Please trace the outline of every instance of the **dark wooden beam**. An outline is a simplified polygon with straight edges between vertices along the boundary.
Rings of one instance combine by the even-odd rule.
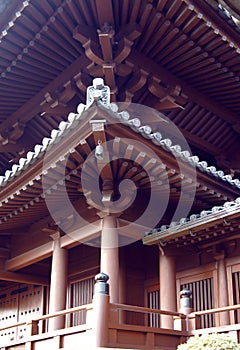
[[[52,252],[52,243],[51,241],[38,247],[30,250],[24,253],[12,258],[8,260],[7,260],[5,265],[7,270],[14,271],[35,263],[40,261],[46,258],[51,256]]]
[[[40,103],[45,100],[45,96],[47,93],[56,91],[59,87],[63,87],[66,82],[72,79],[76,75],[78,74],[80,70],[85,68],[91,63],[86,56],[81,56],[73,63],[54,80],[43,89],[25,104],[4,121],[0,126],[0,133],[15,124],[16,122],[21,121],[26,123],[32,119],[36,114],[44,111],[44,106],[41,106]]]
[[[0,153],[7,153],[7,152],[11,153],[20,152],[24,150],[25,148],[25,146],[23,144],[19,143],[15,144],[11,143],[9,143],[5,145],[0,145]]]
[[[239,42],[239,34],[234,27],[230,26],[231,25],[226,25],[226,20],[220,16],[217,10],[217,9],[212,8],[214,7],[209,4],[213,2],[210,0],[203,1],[195,0],[184,0],[187,4],[191,2],[199,13],[203,13],[206,19],[207,20],[212,22],[214,28],[221,28],[221,32],[226,35],[229,39],[229,41],[232,41],[238,47],[240,47]],[[216,6],[217,8],[217,3]]]
[[[202,93],[182,80],[175,76],[166,69],[141,53],[140,53],[135,50],[133,50],[126,60],[128,63],[136,65],[139,61],[139,66],[153,76],[159,79],[165,83],[174,86],[179,85],[184,93],[189,97],[189,99],[215,114],[222,119],[230,123],[236,123],[239,119],[237,115],[234,114],[223,106]]]
[[[104,25],[104,23],[112,24],[113,26],[114,22],[114,18],[112,4],[112,0],[96,0],[96,6],[99,24],[100,26]]]
[[[34,275],[20,273],[7,271],[0,271],[0,280],[16,282],[20,283],[24,283],[40,285],[49,285],[49,281],[47,278]]]

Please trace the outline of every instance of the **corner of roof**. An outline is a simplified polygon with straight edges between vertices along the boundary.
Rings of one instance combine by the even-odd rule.
[[[150,125],[141,125],[141,119],[134,117],[130,120],[130,114],[127,110],[119,111],[117,103],[110,103],[110,88],[104,84],[103,78],[95,78],[93,81],[93,85],[87,88],[86,105],[82,103],[78,105],[76,114],[73,112],[69,113],[67,121],[61,121],[57,129],[52,130],[50,138],[43,138],[42,143],[35,145],[34,150],[27,153],[26,158],[21,158],[18,164],[13,164],[11,170],[7,170],[3,176],[0,176],[0,187],[2,187],[19,175],[32,164],[44,155],[48,149],[65,137],[70,130],[75,128],[79,121],[89,116],[89,112],[97,108],[105,112],[104,117],[108,116],[129,127],[135,132],[148,139],[156,145],[169,152],[175,157],[189,164],[203,172],[221,180],[239,189],[240,189],[240,179],[233,179],[231,175],[225,175],[223,171],[217,169],[213,166],[209,166],[206,161],[200,161],[198,156],[193,155],[187,150],[182,150],[181,145],[173,145],[171,138],[163,138],[160,130],[153,131]]]

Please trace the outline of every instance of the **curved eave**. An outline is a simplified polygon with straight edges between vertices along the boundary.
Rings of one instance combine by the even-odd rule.
[[[2,193],[5,187],[12,187],[16,189],[17,187],[14,180],[19,178],[20,174],[22,178],[26,177],[32,179],[28,172],[32,164],[46,155],[53,145],[61,141],[61,146],[57,148],[57,156],[64,156],[72,148],[79,144],[79,140],[85,137],[89,132],[89,125],[88,123],[91,117],[98,114],[99,110],[92,110],[80,103],[80,113],[70,113],[69,115],[68,122],[61,122],[58,129],[52,130],[51,137],[43,139],[42,145],[36,145],[33,152],[28,152],[27,158],[21,158],[18,164],[14,164],[11,170],[7,170],[4,176],[0,176],[0,186],[3,188]],[[232,189],[240,190],[240,180],[236,179],[233,179],[231,175],[225,175],[223,171],[217,169],[213,166],[209,166],[206,162],[202,161],[201,162],[197,156],[192,156],[189,151],[182,150],[180,145],[172,145],[172,142],[170,138],[162,139],[161,133],[157,130],[152,131],[148,125],[141,125],[141,121],[137,118],[133,118],[132,120],[124,120],[121,113],[116,113],[111,110],[111,105],[105,106],[100,104],[100,108],[103,112],[103,117],[105,112],[110,118],[111,116],[121,124],[128,126],[129,130],[133,131],[142,136],[143,140],[149,140],[154,144],[173,155],[176,159],[178,158],[187,164],[193,166],[203,174],[210,175],[209,179],[217,179],[223,184],[231,185]],[[48,160],[45,159],[45,165],[41,169],[43,172],[45,167],[49,166],[54,159],[55,153],[51,153],[51,158]],[[70,132],[71,138],[70,143],[67,136]],[[133,125],[136,121],[137,125]],[[112,108],[115,108],[114,103]]]
[[[180,222],[169,228],[164,230],[148,233],[143,239],[143,243],[146,245],[158,244],[163,242],[167,242],[187,235],[192,235],[199,231],[203,229],[205,230],[216,225],[220,223],[224,223],[235,218],[240,218],[240,197],[234,201],[230,202],[226,202],[224,206],[219,207],[215,207],[210,211],[206,212],[202,212],[202,216],[198,218],[199,217],[194,216],[190,217],[189,221],[185,222],[182,225]]]

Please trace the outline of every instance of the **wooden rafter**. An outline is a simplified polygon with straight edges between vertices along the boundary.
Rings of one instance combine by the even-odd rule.
[[[126,60],[132,64],[135,62],[140,61],[143,68],[153,76],[165,82],[174,86],[177,85],[181,87],[183,91],[191,100],[217,115],[221,117],[224,120],[229,121],[233,123],[237,122],[238,117],[217,103],[207,96],[206,96],[175,76],[166,69],[144,55],[139,53],[133,50],[130,55]]]

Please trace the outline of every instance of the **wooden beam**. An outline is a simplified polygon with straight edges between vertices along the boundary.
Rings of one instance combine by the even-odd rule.
[[[105,24],[106,23],[111,24],[113,25],[115,21],[114,20],[113,10],[112,5],[112,0],[96,0],[96,6],[99,24],[101,26]]]
[[[35,146],[36,142],[37,141],[34,141],[30,134],[26,134],[23,136],[18,140],[14,143],[9,140],[9,143],[7,139],[5,144],[0,144],[0,152],[3,153],[11,152],[12,153],[16,152],[27,151],[31,149]],[[27,137],[25,136],[27,135]]]
[[[15,271],[40,261],[52,255],[53,245],[52,241],[51,241],[36,248],[30,249],[28,251],[6,261],[6,270]],[[61,237],[61,247],[67,249],[71,248],[82,243],[87,242],[95,238],[100,235],[102,224],[102,220],[100,219],[95,222],[81,228],[72,229],[70,233]],[[4,275],[0,270],[0,280],[2,275],[5,277],[1,279],[6,279],[8,275],[10,278],[18,278],[13,274],[7,275],[4,271]],[[20,278],[27,278],[27,276],[24,275]],[[40,284],[45,284],[46,281],[44,281]]]
[[[20,143],[22,142],[16,144],[10,143],[5,144],[7,145],[0,145],[0,153],[9,153],[7,152],[11,153],[20,152],[24,150],[25,150],[26,146],[24,146],[24,145]],[[35,144],[33,144],[29,146],[29,147],[33,148],[31,147]]]
[[[102,226],[102,220],[100,219],[93,223],[89,223],[89,225],[79,228],[81,227],[74,229],[76,230],[71,230],[71,232],[61,237],[61,247],[69,249],[73,247],[82,243],[87,243],[91,240],[99,236],[101,232]]]
[[[51,241],[38,247],[30,250],[13,258],[9,259],[6,263],[6,270],[14,271],[27,266],[35,263],[44,259],[52,255],[53,245]]]
[[[81,69],[83,69],[91,63],[87,58],[87,57],[82,55],[74,62],[54,80],[43,89],[31,99],[15,112],[4,121],[0,126],[0,133],[6,129],[20,120],[26,123],[33,118],[36,114],[44,111],[44,106],[40,106],[40,103],[45,100],[45,95],[49,92],[56,91],[60,87],[62,87],[65,83],[73,78],[73,76],[77,75]]]
[[[234,114],[223,106],[202,93],[186,83],[182,80],[175,76],[166,69],[141,53],[137,52],[136,50],[132,50],[131,54],[125,59],[127,63],[137,65],[137,62],[141,62],[141,69],[143,69],[153,76],[162,81],[168,85],[174,86],[179,85],[182,89],[185,94],[193,101],[221,118],[229,123],[236,123],[238,120],[238,116]]]
[[[0,280],[9,281],[20,283],[24,283],[42,285],[49,285],[49,281],[48,279],[43,277],[39,277],[35,275],[26,274],[13,272],[7,271],[0,271]]]

